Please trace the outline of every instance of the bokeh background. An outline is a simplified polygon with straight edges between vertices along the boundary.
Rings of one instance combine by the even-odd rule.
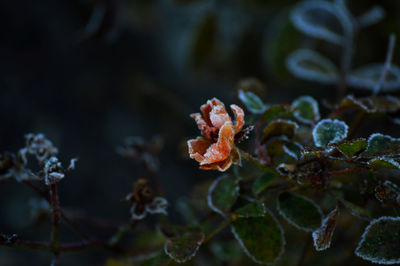
[[[194,184],[214,178],[218,173],[200,171],[194,161],[188,159],[185,153],[185,140],[198,134],[197,129],[189,114],[198,111],[199,106],[212,97],[217,97],[227,104],[238,103],[237,92],[238,82],[245,78],[255,77],[265,85],[258,93],[268,103],[289,102],[299,95],[307,94],[330,101],[335,97],[335,88],[295,79],[285,68],[285,59],[290,52],[302,47],[320,50],[337,64],[340,57],[340,49],[323,41],[305,36],[294,28],[289,19],[289,11],[299,1],[279,0],[115,0],[82,0],[36,1],[0,1],[0,150],[15,152],[24,145],[24,133],[43,133],[55,143],[65,164],[72,157],[79,157],[77,168],[62,181],[60,187],[60,199],[63,207],[85,211],[89,215],[117,220],[128,220],[130,207],[120,201],[131,189],[131,183],[145,174],[140,164],[120,157],[115,150],[127,136],[141,136],[148,140],[153,136],[162,136],[165,144],[160,156],[160,180],[170,204],[170,219],[179,222],[180,218],[175,209],[177,199],[188,196]],[[0,185],[0,232],[9,234],[17,233],[25,239],[47,240],[48,236],[47,224],[31,219],[29,201],[37,196],[27,188],[15,181]],[[379,1],[387,14],[383,21],[364,30],[357,38],[354,65],[384,61],[389,33],[400,33],[400,2],[395,0]],[[50,254],[16,250],[0,247],[0,265],[47,265],[51,258]],[[102,251],[66,255],[62,260],[62,265],[101,265],[110,254]],[[376,1],[359,0],[347,2],[354,15],[360,14],[372,7]],[[95,229],[96,234],[108,236],[110,228]],[[396,48],[393,61],[400,64],[400,54]],[[63,237],[68,240],[75,239],[66,228]]]

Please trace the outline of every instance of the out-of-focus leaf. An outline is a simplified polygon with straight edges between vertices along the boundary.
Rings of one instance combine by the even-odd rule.
[[[384,216],[374,220],[367,226],[355,251],[355,254],[363,259],[374,263],[383,264],[396,264],[400,263],[400,217],[390,217]]]
[[[384,18],[385,14],[385,12],[383,8],[379,6],[373,6],[372,8],[357,19],[360,27],[366,27],[377,23],[382,19]]]
[[[292,12],[291,19],[296,28],[306,34],[316,38],[320,38],[339,45],[342,45],[344,39],[343,35],[328,28],[330,26],[341,26],[343,31],[351,29],[352,23],[350,19],[339,5],[326,1],[304,1],[297,6]],[[337,25],[328,25],[332,22]]]
[[[400,99],[396,97],[388,95],[384,95],[386,96],[380,96],[372,98],[371,99],[372,102],[377,111],[382,112],[386,112],[390,113],[399,111],[400,109]]]
[[[340,143],[337,145],[336,146],[337,149],[348,158],[351,158],[359,154],[365,150],[367,146],[367,142],[365,139],[361,138],[360,139],[356,139],[349,141],[347,141]]]
[[[208,204],[211,209],[216,212],[224,216],[228,214],[231,208],[236,201],[239,195],[239,189],[238,180],[231,176],[227,175],[223,175],[214,181],[209,190],[208,199]]]
[[[393,155],[400,153],[400,139],[392,138],[391,136],[378,133],[373,133],[375,134],[371,134],[368,140],[368,145],[366,149],[362,154],[363,157],[388,156]]]
[[[350,213],[354,216],[365,220],[369,220],[371,219],[371,215],[370,211],[352,203],[348,201],[344,200],[341,199],[340,201]]]
[[[388,180],[387,180],[382,184],[378,185],[375,189],[375,197],[381,202],[396,201],[400,204],[399,198],[400,196],[400,191],[399,187],[395,184]]]
[[[377,157],[368,161],[368,164],[375,168],[381,168],[396,169],[400,169],[400,163],[395,160],[391,158],[383,157]]]
[[[290,107],[291,106],[286,104],[282,104],[280,105],[273,105],[267,108],[262,117],[261,121],[264,122],[275,119],[281,116],[285,116],[291,113]]]
[[[317,147],[326,147],[330,144],[338,143],[347,137],[348,130],[348,126],[343,121],[327,119],[323,119],[315,126],[312,132],[314,142]]]
[[[330,247],[331,243],[332,236],[337,223],[338,217],[338,209],[336,208],[326,216],[322,223],[321,227],[314,231],[312,234],[314,242],[314,246],[318,252],[326,249]]]
[[[169,261],[170,257],[164,252],[160,252],[160,253],[151,258],[148,259],[140,263],[139,265],[144,266],[154,266],[163,265],[165,264]],[[131,263],[130,265],[132,265]]]
[[[296,130],[298,126],[295,122],[287,120],[279,119],[277,119],[272,121],[265,127],[263,131],[263,135],[261,138],[261,143],[264,143],[269,139],[273,137],[280,136],[285,136],[289,138],[293,138],[295,135]]]
[[[265,171],[265,173],[256,179],[253,184],[252,190],[254,194],[258,194],[268,187],[269,184],[274,180],[277,175],[276,172],[271,169],[272,170]]]
[[[381,75],[383,70],[383,64],[372,64],[352,71],[348,78],[348,84],[353,87],[357,89],[363,89],[374,90],[377,85],[379,84]],[[381,91],[386,92],[393,91],[397,91],[400,87],[400,68],[395,65],[391,65],[385,80],[381,87]]]
[[[336,111],[341,110],[346,110],[353,111],[353,109],[357,109],[358,108],[363,110],[369,113],[374,112],[375,112],[375,108],[370,98],[358,99],[351,95],[349,95],[342,99],[342,100],[338,106],[336,107]]]
[[[164,250],[167,255],[175,261],[179,263],[183,263],[189,260],[194,257],[205,238],[204,234],[199,229],[182,227],[172,227],[170,233],[171,235],[164,245]]]
[[[264,203],[252,202],[251,202],[236,210],[233,212],[239,217],[253,217],[264,216],[266,212],[265,206]]]
[[[275,217],[271,213],[267,212],[264,216],[257,217],[239,218],[232,223],[232,232],[247,255],[254,261],[261,264],[274,264],[284,251],[285,239],[284,240],[283,230]]]
[[[320,118],[318,103],[315,99],[310,96],[302,96],[298,98],[292,103],[292,107],[294,110],[294,114],[295,118],[302,122],[306,124],[311,124],[311,125],[317,122]]]
[[[264,112],[266,108],[266,107],[263,102],[257,95],[252,92],[248,91],[239,90],[238,95],[238,97],[243,103],[249,111],[255,114],[260,114]]]
[[[297,194],[291,193],[283,193],[278,197],[277,206],[278,210],[281,215],[291,224],[297,228],[306,231],[311,232],[317,229],[321,226],[322,216],[322,212],[318,205],[309,199],[303,196]]]
[[[335,66],[330,60],[326,58],[314,51],[305,49],[301,49],[296,51],[289,55],[286,61],[286,65],[289,71],[295,76],[299,78],[307,80],[314,81],[325,84],[332,84],[338,81],[338,71]]]
[[[242,256],[242,251],[239,245],[233,240],[234,241],[230,241],[218,242],[214,241],[210,244],[210,248],[214,255],[219,259],[223,261],[230,261],[238,258]]]

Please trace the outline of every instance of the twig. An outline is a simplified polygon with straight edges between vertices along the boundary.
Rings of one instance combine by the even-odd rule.
[[[391,34],[389,38],[389,42],[387,52],[385,63],[381,74],[379,82],[374,89],[373,94],[374,97],[378,95],[382,87],[385,80],[390,69],[392,59],[395,45],[395,41],[396,39],[394,34]]]
[[[51,204],[53,220],[51,238],[51,243],[53,251],[56,255],[57,256],[59,252],[59,241],[58,236],[59,232],[60,216],[59,204],[58,199],[57,184],[51,184],[50,187]]]

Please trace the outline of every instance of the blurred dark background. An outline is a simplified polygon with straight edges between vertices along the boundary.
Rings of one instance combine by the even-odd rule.
[[[193,184],[211,179],[219,173],[199,171],[194,161],[188,160],[185,151],[185,140],[198,134],[197,128],[188,114],[198,111],[199,106],[215,96],[227,104],[238,103],[236,90],[238,81],[253,76],[265,84],[265,90],[260,93],[266,103],[289,102],[299,95],[309,94],[318,99],[332,100],[335,95],[334,87],[324,86],[296,79],[285,68],[284,60],[289,53],[298,48],[305,47],[321,50],[337,64],[341,50],[322,41],[305,36],[294,28],[288,18],[289,12],[297,1],[281,0],[107,0],[103,1],[87,0],[34,1],[23,0],[19,1],[0,1],[0,150],[15,152],[24,145],[24,134],[31,132],[45,134],[59,149],[64,165],[71,157],[79,157],[77,168],[62,181],[60,187],[61,206],[83,210],[94,216],[122,220],[129,218],[129,206],[119,201],[131,190],[131,183],[145,174],[139,163],[119,157],[114,150],[128,136],[141,136],[148,139],[156,135],[164,137],[165,146],[160,155],[160,179],[170,203],[170,215],[172,220],[180,221],[174,208],[177,199],[190,193]],[[0,232],[9,234],[16,233],[27,239],[47,240],[47,227],[38,225],[30,219],[28,201],[37,195],[15,181],[0,185]],[[383,21],[364,30],[357,38],[354,65],[384,61],[389,33],[399,34],[400,25],[400,2],[395,0],[379,1],[387,13]],[[14,250],[0,247],[0,265],[46,265],[52,255]],[[62,265],[101,265],[109,255],[106,251],[87,254],[71,254],[62,259]],[[357,15],[369,9],[377,1],[348,1],[352,12]],[[400,63],[400,54],[396,48],[393,62]],[[65,238],[73,239],[66,231]]]

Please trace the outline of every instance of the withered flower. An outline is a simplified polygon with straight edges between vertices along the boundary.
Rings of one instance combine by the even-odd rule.
[[[244,123],[244,112],[239,106],[235,105],[230,106],[234,114],[236,122],[235,125],[227,112],[224,105],[220,100],[213,98],[200,107],[201,113],[195,113],[190,116],[194,118],[201,132],[202,136],[192,139],[188,141],[189,154],[192,159],[194,159],[200,163],[200,169],[207,170],[213,170],[224,171],[228,169],[232,163],[240,164],[240,155],[234,144],[236,135],[242,130]]]
[[[163,214],[167,215],[167,210],[166,210],[168,203],[166,199],[161,197],[155,197],[153,192],[149,186],[147,180],[142,178],[136,181],[133,185],[133,193],[127,194],[126,200],[132,203],[131,210],[131,216],[132,220],[140,220],[146,217],[147,213],[153,214],[156,213]]]

